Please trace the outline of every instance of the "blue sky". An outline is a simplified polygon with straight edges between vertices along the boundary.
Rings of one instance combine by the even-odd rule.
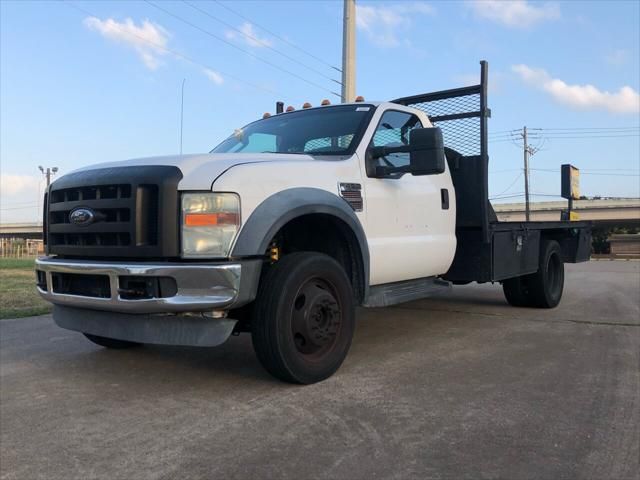
[[[0,1],[0,96],[1,222],[36,220],[42,184],[37,165],[60,167],[60,174],[91,163],[179,152],[180,83],[186,78],[184,110],[184,152],[206,152],[235,129],[274,109],[276,99],[299,107],[305,100],[317,104],[324,98],[338,101],[329,91],[339,92],[339,74],[329,66],[340,66],[342,1],[271,1],[201,2],[190,4],[171,1],[156,3],[174,16],[142,1],[40,2]],[[582,194],[639,197],[640,193],[640,96],[640,1],[580,2],[533,2],[521,1],[357,2],[357,93],[372,101],[477,83],[480,58],[490,61],[490,132],[505,132],[525,126],[536,128],[533,143],[542,147],[531,159],[533,193],[556,194],[560,190],[559,164],[572,163],[581,169]],[[490,148],[490,190],[492,195],[517,195],[523,191],[522,152],[504,133],[495,133]],[[541,196],[536,201],[553,199]]]

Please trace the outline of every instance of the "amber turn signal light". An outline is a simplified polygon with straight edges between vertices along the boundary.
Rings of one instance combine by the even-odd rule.
[[[222,225],[237,225],[239,222],[238,214],[225,212],[223,213],[189,213],[185,215],[184,224],[186,226],[196,227]]]

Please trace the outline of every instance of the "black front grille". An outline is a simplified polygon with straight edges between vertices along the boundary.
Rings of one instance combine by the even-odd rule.
[[[72,256],[121,256],[128,257],[177,256],[178,202],[177,184],[181,177],[180,171],[175,167],[154,166],[150,167],[126,167],[92,170],[66,175],[52,184],[48,196],[46,234],[49,253]],[[83,224],[74,223],[72,216],[78,210],[90,211],[91,219]]]
[[[131,223],[131,213],[135,206],[131,198],[140,194],[136,191],[132,193],[132,186],[128,184],[74,187],[51,191],[49,211],[50,246],[130,246],[132,238],[131,231],[137,227]],[[90,209],[95,216],[94,222],[86,226],[75,225],[70,219],[71,213],[80,208]],[[157,222],[152,222],[154,228]]]

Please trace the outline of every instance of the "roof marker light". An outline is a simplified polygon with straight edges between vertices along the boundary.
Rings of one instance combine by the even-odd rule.
[[[323,99],[321,103],[322,106],[326,106],[331,105],[330,101],[327,99]]]
[[[266,112],[264,113],[262,118],[265,119],[269,118],[272,115],[268,112]]]
[[[286,109],[286,112],[291,112],[295,110],[295,108],[294,107],[290,105],[290,107],[289,105]]]
[[[364,102],[364,97],[360,95],[355,98],[355,102]]]
[[[309,102],[305,102],[302,107],[304,109],[311,108],[312,106]]]

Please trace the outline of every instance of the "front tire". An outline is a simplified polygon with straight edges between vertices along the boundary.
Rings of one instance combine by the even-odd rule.
[[[259,360],[266,370],[278,379],[291,383],[310,384],[326,379],[338,370],[346,356],[350,347],[355,327],[355,311],[353,291],[347,275],[339,263],[329,256],[313,252],[296,252],[286,256],[271,266],[262,281],[255,305],[251,328],[253,346]]]
[[[82,334],[93,343],[106,348],[113,349],[124,349],[136,347],[140,345],[139,343],[105,337],[84,333]]]

